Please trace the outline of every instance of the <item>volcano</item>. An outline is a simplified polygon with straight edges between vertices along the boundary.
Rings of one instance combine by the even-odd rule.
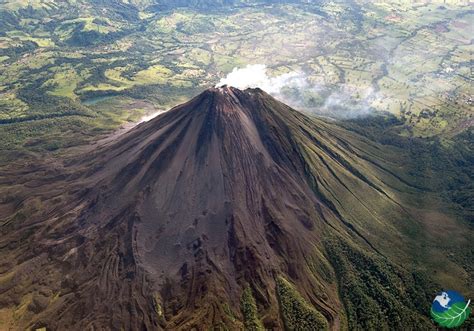
[[[16,329],[81,330],[242,330],[310,330],[351,328],[431,328],[428,313],[434,283],[415,265],[425,257],[416,254],[420,222],[415,220],[413,208],[406,206],[406,197],[419,191],[398,173],[405,159],[392,150],[331,122],[309,117],[290,108],[259,89],[240,90],[231,87],[210,88],[188,102],[136,127],[122,136],[60,162],[30,165],[29,171],[13,171],[8,175],[22,185],[12,189],[1,205],[0,316],[6,326]]]

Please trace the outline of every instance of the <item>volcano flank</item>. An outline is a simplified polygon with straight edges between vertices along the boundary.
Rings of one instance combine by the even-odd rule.
[[[15,201],[0,209],[2,260],[0,267],[0,312],[25,303],[24,314],[9,323],[12,328],[27,329],[45,327],[49,330],[162,330],[242,330],[271,329],[275,330],[431,328],[428,313],[433,283],[417,266],[425,257],[411,258],[419,246],[412,233],[418,233],[423,225],[415,219],[415,210],[405,202],[419,190],[397,173],[405,159],[392,153],[390,149],[333,123],[309,117],[288,107],[259,89],[240,90],[225,86],[208,89],[188,102],[136,127],[118,138],[88,152],[70,158],[58,165],[36,165],[36,177],[23,180],[28,191],[17,189]]]

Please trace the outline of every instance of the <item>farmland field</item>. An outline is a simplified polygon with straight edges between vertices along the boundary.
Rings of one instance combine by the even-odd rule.
[[[93,6],[85,2],[66,4],[40,0],[31,2],[9,1],[0,5],[0,135],[3,149],[34,150],[82,143],[91,135],[112,130],[122,123],[154,111],[166,109],[215,84],[233,69],[252,64],[265,64],[271,77],[296,72],[304,82],[304,90],[288,86],[279,96],[298,109],[328,116],[350,118],[377,112],[391,112],[406,124],[401,130],[402,135],[428,137],[438,135],[449,137],[472,125],[472,36],[474,13],[471,6],[462,2],[411,4],[407,1],[361,4],[357,2],[308,4],[296,3],[206,8],[190,7],[169,8],[150,5],[146,2],[131,4]],[[42,143],[41,135],[48,135],[47,143]]]

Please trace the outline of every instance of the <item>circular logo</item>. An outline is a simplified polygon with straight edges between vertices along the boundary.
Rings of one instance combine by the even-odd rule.
[[[431,315],[435,322],[437,322],[441,327],[450,328],[454,328],[460,326],[469,316],[472,310],[469,308],[470,300],[466,302],[463,296],[457,292],[452,290],[449,290],[438,293],[433,302],[431,308]]]

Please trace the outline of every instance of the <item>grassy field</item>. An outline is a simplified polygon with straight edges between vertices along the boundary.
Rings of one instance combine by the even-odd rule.
[[[442,135],[451,136],[472,125],[472,55],[471,34],[474,15],[470,7],[458,1],[445,4],[413,4],[409,2],[361,4],[352,1],[349,6],[330,2],[319,5],[289,4],[256,6],[200,11],[183,8],[170,11],[157,11],[141,2],[137,5],[111,6],[106,10],[79,2],[75,4],[61,4],[54,1],[15,1],[1,7],[0,14],[4,22],[0,26],[0,106],[0,135],[15,131],[16,122],[22,120],[22,126],[36,126],[33,122],[57,112],[54,107],[67,108],[78,116],[83,115],[89,99],[104,96],[113,96],[118,100],[130,98],[149,102],[159,108],[170,106],[214,84],[235,68],[257,63],[267,65],[270,76],[288,72],[303,72],[308,85],[303,97],[299,94],[288,99],[299,99],[293,106],[312,112],[347,117],[379,111],[394,113],[406,123],[405,135],[425,136]],[[96,107],[90,111],[97,119],[89,123],[93,132],[104,113],[110,114],[110,109],[100,110]],[[8,141],[15,140],[22,147],[27,143],[24,139],[8,137]],[[62,117],[60,121],[68,121],[68,117]],[[29,5],[31,10],[22,12]]]

